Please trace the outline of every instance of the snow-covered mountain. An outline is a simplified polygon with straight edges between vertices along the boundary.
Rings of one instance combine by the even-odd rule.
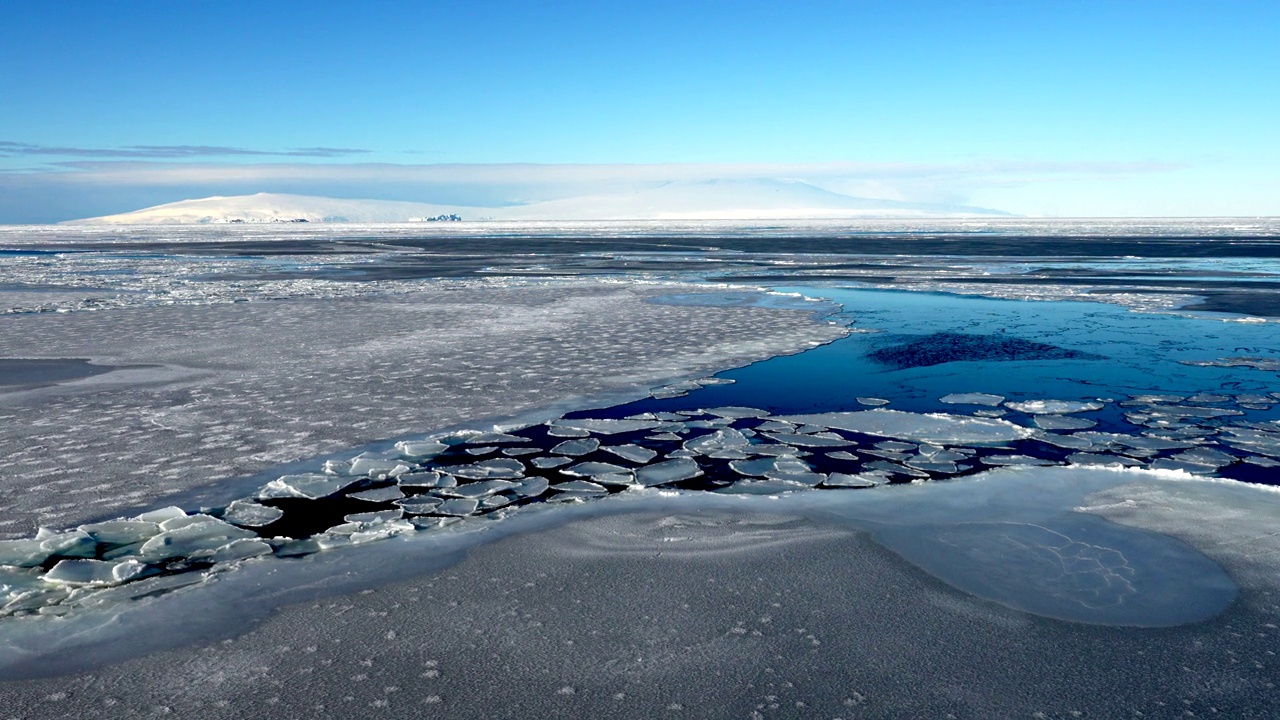
[[[1006,215],[999,211],[973,207],[915,203],[854,197],[828,191],[798,180],[774,179],[712,179],[673,181],[654,187],[627,192],[579,196],[505,208],[490,213],[496,218],[514,220],[565,220],[736,219],[827,219],[871,217],[917,217]]]
[[[1005,215],[1000,211],[965,206],[916,203],[854,197],[824,190],[801,181],[781,179],[677,180],[638,189],[582,195],[502,207],[474,207],[378,200],[343,199],[264,193],[252,195],[185,200],[121,214],[71,221],[75,224],[195,224],[202,223],[331,222],[386,223],[407,222],[444,215],[456,215],[465,220],[524,220],[801,219],[955,217]]]
[[[330,222],[375,223],[407,222],[417,219],[457,213],[467,219],[478,217],[477,208],[382,200],[347,199],[268,193],[259,193],[253,195],[201,198],[164,204],[126,213],[72,221],[66,224],[196,224],[217,223]]]

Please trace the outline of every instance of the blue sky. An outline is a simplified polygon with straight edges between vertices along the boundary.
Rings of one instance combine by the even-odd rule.
[[[306,190],[333,195],[453,202],[519,199],[537,191],[539,179],[507,164],[694,164],[712,174],[747,164],[798,177],[820,174],[833,189],[909,200],[968,203],[1036,215],[1280,214],[1280,2],[678,2],[447,3],[9,2],[0,9],[0,222],[43,221],[126,210],[157,202],[217,193]],[[482,185],[420,180],[434,166],[480,163],[511,168],[504,181]]]

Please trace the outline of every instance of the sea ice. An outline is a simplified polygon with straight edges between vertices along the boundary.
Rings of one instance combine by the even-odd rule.
[[[467,516],[475,513],[478,508],[478,501],[472,498],[452,498],[442,503],[436,510],[438,514],[454,516]]]
[[[1002,420],[970,417],[938,413],[924,414],[878,408],[866,411],[838,412],[782,417],[784,421],[814,424],[847,431],[947,445],[991,445],[1029,438],[1035,435],[1036,431]]]
[[[868,397],[856,397],[857,402],[865,406],[878,407],[888,405],[890,401],[882,398]]]
[[[563,493],[580,493],[603,494],[607,492],[605,487],[594,482],[579,479],[551,485],[551,489]]]
[[[539,477],[531,477],[520,481],[512,490],[516,495],[522,497],[536,497],[541,495],[546,492],[549,487],[549,480]]]
[[[703,472],[695,461],[689,458],[675,458],[639,468],[635,472],[637,482],[641,485],[648,487],[686,480],[701,476]]]
[[[583,462],[568,468],[561,469],[560,472],[569,475],[581,477],[587,477],[617,473],[625,473],[630,471],[626,468],[609,463],[595,462]]]
[[[456,485],[456,479],[451,476],[434,471],[417,471],[398,476],[396,480],[401,487],[418,488],[452,487]]]
[[[534,466],[540,469],[550,469],[562,466],[573,462],[573,458],[567,457],[551,456],[533,458],[531,462]]]
[[[156,562],[173,558],[188,557],[199,551],[214,551],[233,540],[255,537],[254,533],[206,515],[200,522],[175,529],[165,531],[147,540],[138,550],[136,554],[139,559],[149,562]]]
[[[476,482],[458,486],[454,488],[437,490],[437,493],[443,496],[479,499],[515,488],[518,484],[509,480],[497,479]]]
[[[418,495],[395,501],[395,504],[401,508],[405,514],[414,515],[428,514],[434,512],[443,502],[442,498],[426,495]]]
[[[766,437],[778,443],[809,447],[836,447],[854,445],[855,443],[833,433],[800,434],[796,433],[778,433],[764,432]]]
[[[160,532],[159,523],[134,520],[113,520],[104,522],[81,525],[78,529],[89,534],[96,542],[107,545],[127,545],[144,541]]]
[[[415,460],[434,456],[444,452],[450,447],[446,444],[438,441],[402,441],[396,443],[395,447],[404,457]]]
[[[115,573],[119,563],[88,559],[64,559],[55,564],[44,576],[45,581],[72,586],[102,586],[115,584],[120,582]],[[130,567],[137,564],[134,560]]]
[[[950,404],[968,404],[994,407],[999,405],[1004,402],[1005,397],[998,395],[983,393],[954,393],[943,396],[939,399],[941,403]]]
[[[520,461],[509,458],[497,458],[467,465],[444,467],[440,468],[441,471],[459,477],[474,479],[512,479],[524,477],[524,466]]]
[[[562,442],[551,448],[550,452],[561,455],[578,456],[588,454],[597,450],[600,446],[600,441],[594,438],[587,437],[587,438],[568,440]]]
[[[371,502],[387,502],[396,500],[405,497],[403,490],[398,485],[392,485],[384,487],[356,492],[346,494],[349,498]]]
[[[219,548],[210,556],[210,560],[215,563],[230,562],[271,554],[274,550],[270,545],[259,539],[238,539]]]
[[[1094,411],[1102,409],[1105,404],[1090,401],[1054,400],[1032,400],[1019,402],[1006,402],[1004,406],[1017,411],[1032,414],[1065,414]]]
[[[1033,422],[1042,429],[1051,430],[1074,430],[1087,429],[1096,426],[1097,422],[1086,418],[1081,418],[1062,415],[1052,415],[1035,415]]]
[[[731,428],[722,428],[715,432],[685,441],[683,447],[690,452],[706,454],[714,451],[732,448],[743,448],[751,443],[741,432]]]
[[[616,455],[632,462],[643,464],[652,460],[658,453],[651,449],[632,444],[617,446],[608,446],[602,447],[605,451]]]
[[[256,496],[259,499],[298,498],[311,499],[318,499],[338,492],[360,480],[355,476],[342,477],[316,473],[306,473],[282,476],[270,482],[259,490]]]
[[[278,508],[268,506],[246,499],[238,499],[228,505],[220,516],[224,521],[243,527],[263,527],[283,518],[284,512]]]
[[[830,473],[822,485],[829,487],[866,488],[885,484],[888,480],[887,475],[871,472],[855,474],[838,473]]]
[[[561,418],[551,422],[556,427],[584,430],[594,434],[607,435],[653,429],[661,424],[656,421],[610,419],[567,419]]]

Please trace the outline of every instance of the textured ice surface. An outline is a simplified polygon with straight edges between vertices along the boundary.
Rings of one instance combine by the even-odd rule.
[[[284,516],[284,511],[249,500],[242,499],[231,502],[221,515],[222,519],[233,524],[245,527],[259,527],[268,525]]]
[[[38,524],[69,526],[143,506],[165,495],[390,438],[406,437],[487,417],[507,416],[571,398],[635,389],[670,378],[750,362],[844,334],[838,327],[816,323],[803,311],[754,307],[697,307],[646,303],[647,298],[696,287],[676,283],[631,285],[567,278],[550,283],[426,280],[351,282],[347,280],[236,281],[205,273],[213,264],[233,270],[245,262],[187,257],[159,261],[81,256],[48,270],[79,278],[87,269],[138,270],[142,275],[106,275],[147,292],[83,312],[13,313],[0,317],[0,357],[35,348],[55,357],[86,357],[116,370],[67,385],[0,395],[0,523],[0,538],[29,536]],[[414,459],[443,451],[438,440],[402,442],[400,452]],[[28,265],[32,273],[49,264],[37,258]],[[83,500],[73,504],[57,500],[72,493]],[[24,272],[6,258],[5,273]]]
[[[1095,402],[1060,400],[1033,400],[1021,402],[1005,402],[1006,407],[1022,412],[1034,414],[1065,414],[1100,410],[1103,406],[1103,403]]]
[[[835,412],[781,417],[785,422],[806,423],[878,436],[903,438],[919,441],[946,444],[998,444],[1030,437],[1035,434],[1032,430],[1003,420],[979,418],[939,413],[924,414],[882,409],[875,409],[867,411]]]
[[[639,484],[646,486],[657,486],[702,476],[702,471],[694,460],[687,458],[678,458],[663,461],[642,467],[636,471],[636,479]]]
[[[600,446],[600,441],[594,438],[583,438],[579,439],[567,440],[552,447],[550,451],[557,454],[575,456],[583,455],[596,451]]]

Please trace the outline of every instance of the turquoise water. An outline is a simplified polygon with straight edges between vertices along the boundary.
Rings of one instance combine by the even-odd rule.
[[[838,318],[856,331],[842,340],[795,355],[779,357],[719,374],[736,384],[703,388],[683,398],[641,401],[610,409],[619,416],[644,411],[688,409],[724,405],[746,405],[781,413],[859,409],[858,396],[888,399],[895,410],[938,411],[955,408],[937,401],[949,393],[984,392],[1019,399],[1119,399],[1149,393],[1189,395],[1204,392],[1232,394],[1268,392],[1280,388],[1275,373],[1246,368],[1190,366],[1180,363],[1244,356],[1280,358],[1280,332],[1275,324],[1253,324],[1134,312],[1113,305],[1071,301],[1049,302],[967,297],[941,293],[779,286],[776,290],[832,299],[845,307]],[[870,353],[938,333],[1017,338],[1093,355],[1100,359],[994,361],[970,360],[897,370],[869,359]],[[1275,412],[1261,412],[1258,417],[1275,417]]]

